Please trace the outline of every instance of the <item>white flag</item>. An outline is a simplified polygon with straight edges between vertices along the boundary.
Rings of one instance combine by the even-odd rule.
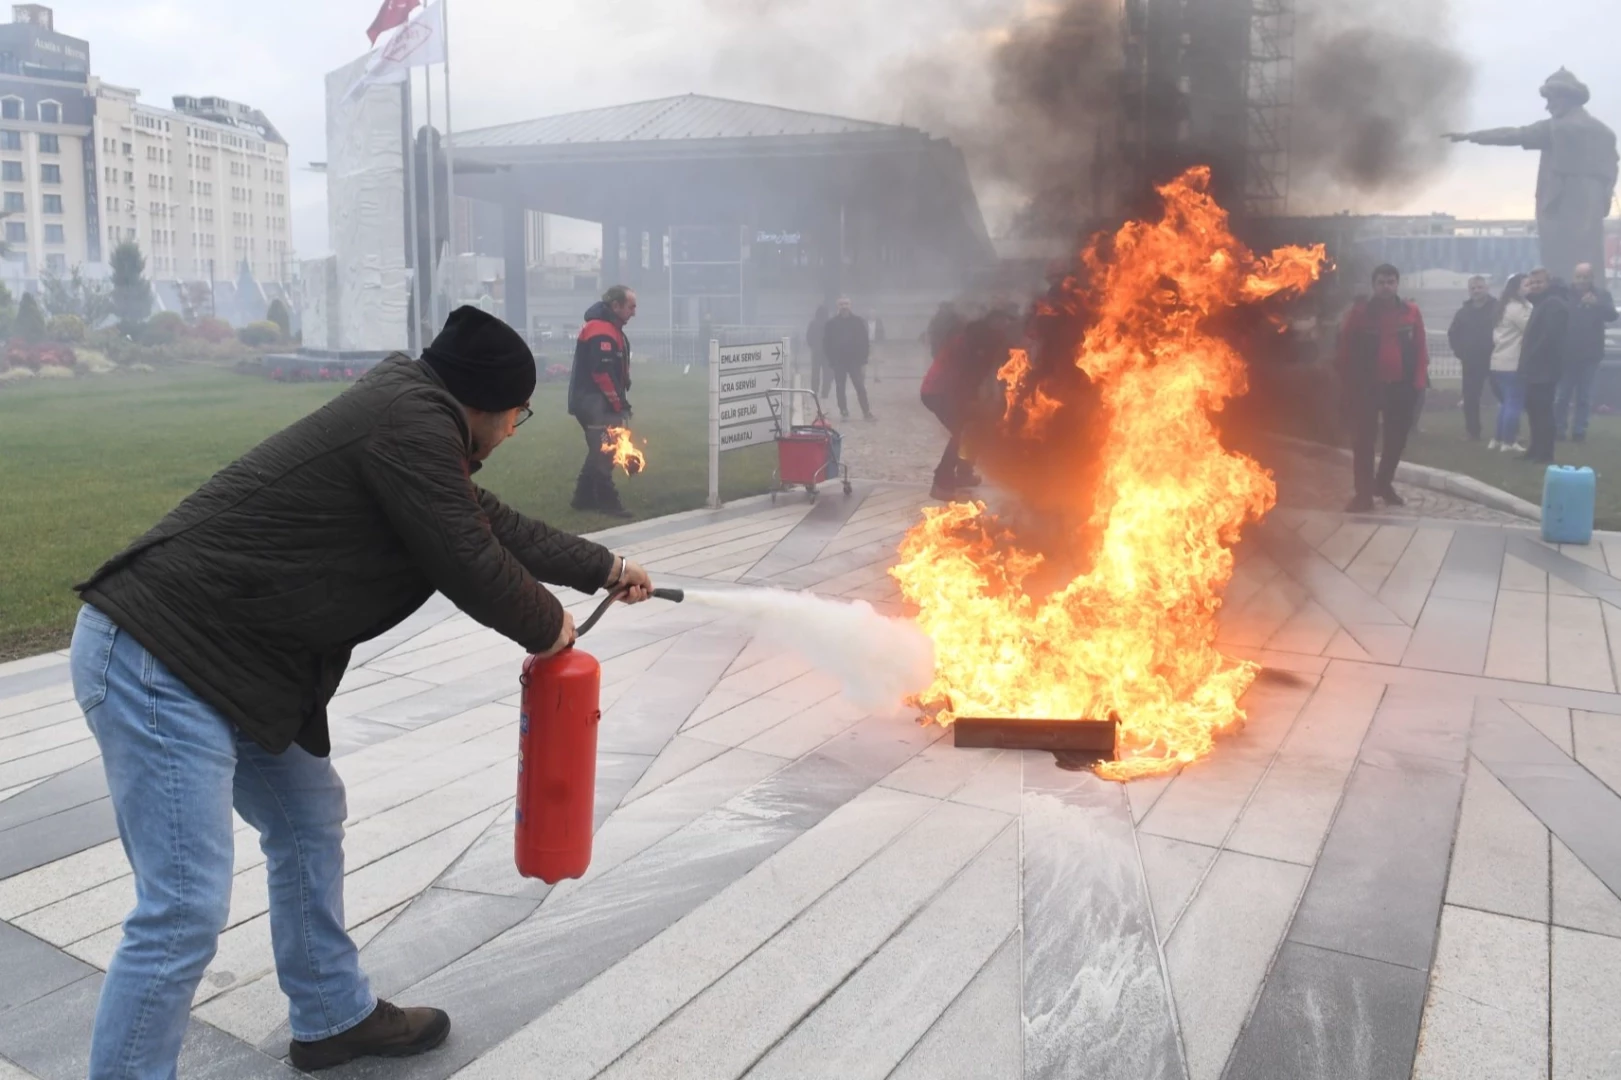
[[[399,27],[383,45],[371,53],[365,72],[346,95],[345,100],[353,99],[372,86],[406,82],[410,68],[446,62],[445,38],[442,3],[435,2],[424,8],[419,16]]]

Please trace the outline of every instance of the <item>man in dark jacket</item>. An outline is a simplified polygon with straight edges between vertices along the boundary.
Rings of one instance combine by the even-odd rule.
[[[1538,268],[1528,275],[1524,287],[1525,295],[1534,308],[1523,338],[1519,368],[1520,379],[1525,388],[1525,408],[1531,431],[1530,447],[1520,459],[1540,463],[1552,463],[1554,459],[1555,428],[1554,405],[1558,385],[1563,369],[1568,338],[1569,314],[1564,287],[1553,282],[1547,269]]]
[[[865,419],[870,421],[875,419],[870,409],[863,370],[868,362],[870,354],[870,340],[866,320],[853,313],[849,298],[840,298],[837,303],[837,314],[827,322],[823,332],[823,343],[826,359],[835,380],[838,404],[842,418],[846,420],[850,417],[846,394],[846,379],[854,384],[859,405]]]
[[[573,643],[573,622],[542,581],[583,591],[622,587],[629,601],[647,598],[646,572],[604,548],[523,517],[474,484],[470,475],[525,420],[536,377],[533,357],[518,333],[476,308],[458,308],[420,361],[396,354],[326,406],[270,438],[219,473],[78,589],[84,600],[72,641],[71,669],[76,697],[99,746],[122,843],[134,871],[137,900],[107,973],[91,1038],[90,1077],[173,1077],[196,991],[228,917],[233,871],[233,808],[260,833],[269,882],[270,927],[280,986],[290,1000],[291,1063],[302,1069],[326,1068],[361,1056],[406,1056],[431,1050],[448,1034],[449,1018],[436,1008],[401,1009],[375,998],[345,926],[343,900],[344,785],[331,764],[327,709],[355,646],[390,630],[436,593],[535,654],[552,655]]]
[[[1347,512],[1370,512],[1375,494],[1389,505],[1398,506],[1404,503],[1392,484],[1410,429],[1418,392],[1427,386],[1428,354],[1423,320],[1417,305],[1399,298],[1400,271],[1395,266],[1381,265],[1373,273],[1373,297],[1357,301],[1342,323],[1339,337],[1337,365],[1348,402],[1354,432],[1354,471],[1355,493]],[[1382,420],[1383,444],[1376,474],[1374,464],[1374,451]]]
[[[618,518],[634,517],[622,504],[613,479],[613,455],[603,447],[607,428],[628,426],[633,416],[628,396],[631,385],[629,360],[630,350],[623,328],[637,311],[637,294],[621,284],[608,289],[601,300],[586,311],[584,325],[578,337],[568,396],[569,413],[581,424],[588,449],[571,504],[575,509],[599,511]]]
[[[1496,303],[1483,276],[1474,276],[1468,283],[1469,297],[1456,314],[1448,331],[1449,344],[1462,369],[1463,402],[1467,433],[1470,440],[1477,441],[1481,438],[1480,400],[1482,392],[1490,372],[1490,361],[1494,346],[1493,332],[1496,320]]]
[[[1565,364],[1555,400],[1555,437],[1562,439],[1568,431],[1576,442],[1584,442],[1590,414],[1592,389],[1605,349],[1605,325],[1617,320],[1618,314],[1614,299],[1608,291],[1596,286],[1594,266],[1584,263],[1576,267],[1569,299],[1569,318]],[[1573,404],[1575,416],[1572,423],[1571,411]]]

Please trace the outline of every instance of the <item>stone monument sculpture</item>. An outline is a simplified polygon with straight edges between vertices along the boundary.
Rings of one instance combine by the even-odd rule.
[[[1563,67],[1539,89],[1551,117],[1524,127],[1509,127],[1448,135],[1453,141],[1539,150],[1541,155],[1536,196],[1536,213],[1543,264],[1551,274],[1568,282],[1579,263],[1605,267],[1603,221],[1610,211],[1617,182],[1618,158],[1616,133],[1585,110],[1590,97],[1589,88]]]

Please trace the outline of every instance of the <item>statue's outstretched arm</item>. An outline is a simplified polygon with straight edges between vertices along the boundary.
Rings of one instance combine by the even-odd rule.
[[[1514,146],[1535,150],[1545,150],[1551,147],[1551,128],[1546,120],[1528,126],[1488,129],[1449,136],[1453,141],[1473,143],[1483,145]]]

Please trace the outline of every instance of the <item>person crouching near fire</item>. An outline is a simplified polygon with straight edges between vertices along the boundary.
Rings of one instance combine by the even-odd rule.
[[[323,408],[270,438],[224,469],[85,583],[70,655],[74,690],[100,749],[123,846],[135,873],[137,900],[106,976],[91,1037],[91,1079],[174,1077],[194,994],[227,920],[233,873],[233,808],[260,833],[268,877],[272,943],[280,986],[290,1001],[291,1064],[312,1071],[363,1057],[417,1055],[443,1043],[451,1021],[439,1009],[397,1007],[374,996],[345,923],[343,897],[345,789],[331,761],[327,711],[354,647],[395,627],[437,593],[534,654],[554,655],[574,642],[573,621],[543,582],[587,592],[622,589],[626,602],[644,601],[652,588],[644,570],[605,548],[520,515],[473,482],[472,473],[529,418],[536,363],[525,341],[506,324],[472,307],[456,309],[420,360],[396,353]]]

